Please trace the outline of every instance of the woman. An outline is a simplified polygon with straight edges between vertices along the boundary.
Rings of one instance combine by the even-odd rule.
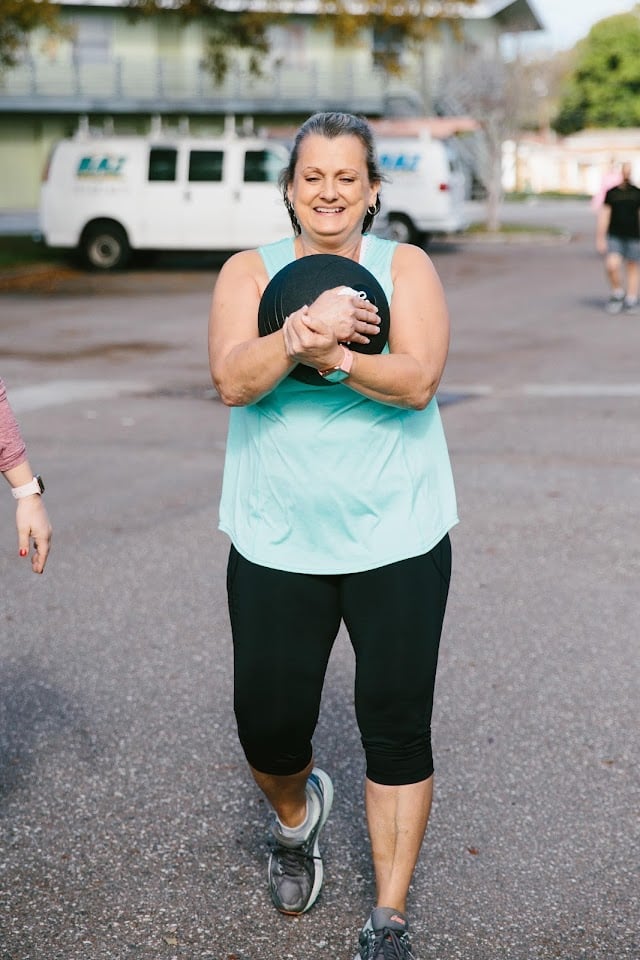
[[[210,322],[210,364],[215,387],[231,410],[219,526],[232,538],[227,581],[234,647],[235,710],[240,740],[256,781],[275,811],[274,847],[268,864],[273,903],[282,913],[301,914],[315,903],[323,879],[318,837],[330,811],[333,790],[329,776],[314,765],[311,748],[327,661],[341,621],[345,621],[356,656],[355,706],[367,763],[365,800],[378,899],[361,932],[357,960],[412,957],[405,914],[407,893],[429,816],[433,778],[430,726],[437,654],[450,576],[449,530],[457,521],[453,481],[435,395],[445,364],[450,333],[443,290],[428,256],[419,248],[383,240],[367,233],[380,206],[381,177],[369,125],[351,114],[312,115],[299,130],[281,184],[295,237],[230,257],[221,271],[214,291]],[[282,330],[260,338],[257,326],[258,303],[270,277],[293,259],[325,253],[357,260],[376,276],[391,303],[389,349],[372,356],[349,350],[345,343],[363,343],[378,334],[377,310],[335,287],[287,317]],[[313,386],[288,376],[298,363],[325,373],[340,370],[341,384]]]
[[[34,544],[34,552],[31,559],[33,572],[41,574],[44,569],[49,551],[52,531],[46,509],[41,497],[44,487],[41,478],[34,476],[26,456],[26,449],[16,420],[8,400],[4,383],[0,378],[0,470],[12,488],[12,493],[17,502],[16,515],[19,555],[24,558],[28,555],[30,539]]]

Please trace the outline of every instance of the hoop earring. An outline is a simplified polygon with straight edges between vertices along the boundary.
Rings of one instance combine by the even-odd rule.
[[[371,217],[375,216],[378,211],[377,202],[376,200],[376,204],[371,205],[367,208],[367,212]]]

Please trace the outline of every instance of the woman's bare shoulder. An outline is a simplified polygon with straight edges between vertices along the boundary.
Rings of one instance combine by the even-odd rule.
[[[232,254],[224,263],[220,271],[221,274],[237,276],[249,274],[256,277],[267,272],[260,254],[257,249],[248,249]]]
[[[405,243],[398,243],[395,250],[392,262],[394,266],[398,266],[403,269],[432,267],[432,261],[424,249],[413,244]]]

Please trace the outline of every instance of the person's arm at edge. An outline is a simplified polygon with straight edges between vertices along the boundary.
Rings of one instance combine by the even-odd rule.
[[[34,540],[35,551],[32,557],[32,568],[35,573],[43,573],[50,547],[52,531],[47,512],[40,494],[32,494],[17,501],[16,512],[16,520],[19,554],[24,557],[28,555],[30,538]],[[30,482],[34,476],[26,456],[26,448],[8,400],[3,382],[0,379],[0,470],[11,487],[15,488]]]

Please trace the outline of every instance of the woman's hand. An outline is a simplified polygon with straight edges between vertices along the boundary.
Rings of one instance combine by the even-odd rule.
[[[51,545],[52,529],[42,497],[38,494],[22,498],[18,501],[16,512],[16,522],[18,533],[18,543],[20,556],[26,557],[29,552],[30,540],[33,540],[34,550],[31,560],[33,572],[39,574],[43,572]]]
[[[336,335],[331,327],[326,322],[310,315],[309,307],[305,306],[287,316],[282,331],[286,353],[290,360],[318,369],[325,369],[333,365],[333,359],[338,353],[342,356],[342,349]]]
[[[350,294],[348,287],[341,286],[323,292],[308,308],[308,314],[313,320],[327,325],[334,334],[337,342],[352,342],[365,344],[379,332],[380,319],[378,315],[378,308],[370,302],[359,297],[356,293]]]

